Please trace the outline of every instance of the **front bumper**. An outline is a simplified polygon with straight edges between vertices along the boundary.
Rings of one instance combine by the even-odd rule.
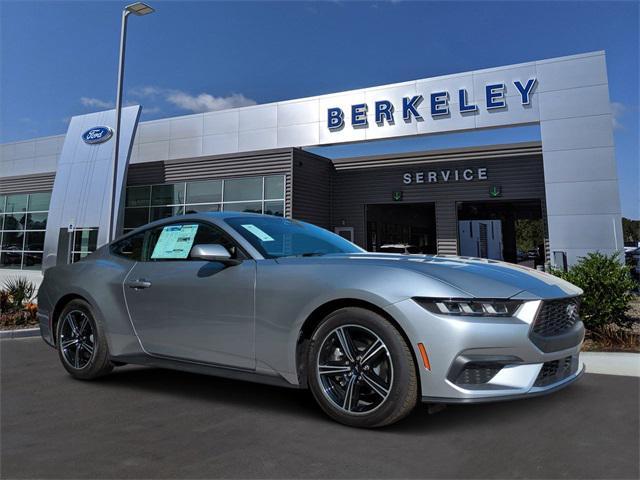
[[[530,338],[531,327],[541,301],[527,301],[513,318],[476,318],[436,315],[427,311],[412,300],[406,300],[387,307],[388,313],[400,323],[409,338],[417,360],[420,379],[422,401],[432,403],[471,403],[514,399],[551,393],[572,383],[584,373],[584,367],[578,358],[584,335],[584,328],[581,321],[574,330],[573,340],[569,346],[566,340],[558,344],[561,349],[553,351],[542,351]],[[424,345],[429,361],[426,365],[421,360],[420,343]]]

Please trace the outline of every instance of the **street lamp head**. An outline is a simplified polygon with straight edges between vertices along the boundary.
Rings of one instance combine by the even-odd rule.
[[[132,4],[125,7],[125,11],[132,13],[136,15],[141,16],[149,14],[155,11],[152,7],[146,4],[141,2],[136,3]]]

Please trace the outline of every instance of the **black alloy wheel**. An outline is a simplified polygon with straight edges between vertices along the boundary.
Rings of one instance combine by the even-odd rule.
[[[101,325],[96,319],[90,306],[85,300],[75,299],[65,306],[58,318],[56,342],[60,359],[64,367],[74,378],[88,380],[100,377],[110,372],[114,365],[110,359],[106,337]]]
[[[314,331],[309,345],[307,357],[309,387],[321,408],[332,418],[347,425],[367,428],[385,426],[396,422],[409,414],[416,404],[418,397],[418,381],[413,354],[398,329],[384,317],[370,310],[357,307],[346,307],[329,314]]]

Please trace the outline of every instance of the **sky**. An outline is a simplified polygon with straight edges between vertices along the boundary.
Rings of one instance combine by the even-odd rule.
[[[599,50],[606,50],[623,216],[640,219],[639,176],[639,2],[594,1],[590,2],[428,2],[397,1],[356,2],[338,1],[316,2],[171,2],[148,0],[157,10],[153,15],[129,19],[124,103],[143,105],[143,120],[278,101]],[[65,133],[70,117],[114,106],[118,55],[120,11],[128,2],[109,1],[41,2],[0,0],[0,143]],[[536,140],[540,139],[537,125],[460,134],[438,135],[314,149],[319,153],[333,157]]]

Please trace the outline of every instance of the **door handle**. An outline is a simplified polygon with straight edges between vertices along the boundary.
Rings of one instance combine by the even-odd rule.
[[[151,287],[152,283],[150,281],[143,279],[138,279],[130,282],[126,282],[126,286],[135,290],[144,289]]]

